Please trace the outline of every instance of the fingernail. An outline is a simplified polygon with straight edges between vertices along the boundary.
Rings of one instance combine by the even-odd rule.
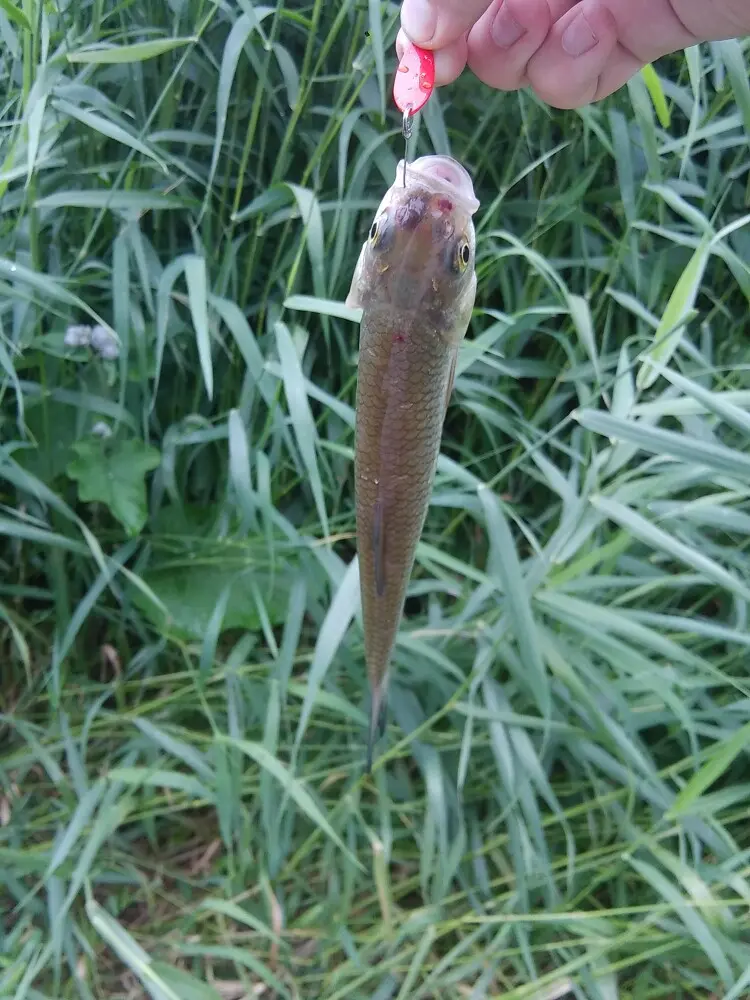
[[[563,32],[561,42],[563,50],[570,56],[577,57],[587,52],[597,44],[598,39],[584,13],[580,12]]]
[[[421,44],[429,42],[434,35],[437,23],[437,14],[429,0],[404,0],[401,11],[401,23],[405,32],[414,43]]]
[[[506,3],[503,3],[496,14],[491,26],[491,35],[496,45],[502,48],[508,48],[516,42],[525,33],[525,29],[518,23],[508,9]]]

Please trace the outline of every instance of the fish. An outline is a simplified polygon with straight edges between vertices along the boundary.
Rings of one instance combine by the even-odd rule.
[[[355,414],[355,514],[366,666],[370,690],[370,712],[366,770],[371,772],[374,747],[385,731],[390,667],[418,545],[425,522],[440,451],[443,426],[454,383],[458,350],[468,328],[476,297],[474,215],[480,206],[469,172],[451,156],[431,155],[398,164],[394,181],[382,199],[356,263],[346,304],[361,311]]]

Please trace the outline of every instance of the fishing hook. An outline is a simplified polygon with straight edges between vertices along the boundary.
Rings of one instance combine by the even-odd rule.
[[[413,131],[413,117],[411,111],[411,107],[407,106],[403,113],[402,129],[405,145],[403,175],[403,186],[406,187],[406,171],[408,156],[408,143]]]

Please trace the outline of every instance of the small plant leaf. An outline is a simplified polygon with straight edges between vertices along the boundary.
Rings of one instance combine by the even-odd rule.
[[[90,438],[76,443],[71,447],[77,456],[67,464],[66,474],[78,483],[78,496],[84,502],[99,502],[105,504],[130,536],[136,536],[142,529],[147,519],[147,501],[145,485],[145,475],[160,464],[161,457],[158,450],[138,439],[119,441],[102,440]]]

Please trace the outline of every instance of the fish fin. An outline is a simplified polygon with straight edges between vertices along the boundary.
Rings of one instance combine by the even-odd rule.
[[[458,352],[458,348],[456,348],[452,357],[447,386],[445,401],[445,411],[447,411],[449,404],[455,381]]]
[[[358,309],[363,307],[361,291],[361,281],[363,270],[363,266],[362,257],[364,252],[364,248],[357,262],[353,275],[349,291],[345,300],[345,305],[350,308]]]
[[[388,679],[387,674],[378,686],[372,689],[367,750],[366,773],[371,774],[375,745],[384,736],[387,726],[387,691]]]
[[[378,597],[383,597],[386,582],[385,575],[385,532],[382,500],[375,501],[372,538],[374,562],[374,572],[376,592]]]

